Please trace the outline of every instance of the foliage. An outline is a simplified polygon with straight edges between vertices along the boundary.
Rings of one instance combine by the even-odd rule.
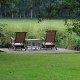
[[[5,36],[3,34],[3,28],[1,24],[0,27],[0,37],[1,37]]]
[[[5,45],[10,42],[10,37],[16,37],[14,35],[16,31],[25,31],[29,33],[27,34],[26,38],[43,38],[41,37],[45,38],[45,36],[46,32],[44,32],[48,29],[53,30],[57,30],[56,42],[58,47],[66,48],[71,49],[73,49],[80,50],[80,44],[79,46],[80,38],[80,37],[73,32],[72,33],[71,35],[68,31],[65,30],[67,29],[65,24],[64,26],[64,20],[43,20],[42,22],[38,23],[38,21],[33,19],[34,20],[26,19],[28,20],[24,19],[1,19],[0,22],[6,24],[8,24],[4,27],[3,32],[4,34],[5,32],[5,35],[2,40],[2,45]],[[71,23],[72,26],[72,22],[71,21],[73,20],[69,20],[68,22]]]
[[[65,25],[67,26],[67,30],[71,35],[73,31],[74,32],[79,36],[80,36],[80,19],[72,19],[72,23],[68,23],[66,19]]]
[[[79,19],[77,20],[74,22],[73,21],[73,26],[75,27],[72,28],[73,32],[78,33],[76,34],[80,36],[80,19]]]
[[[72,20],[72,24],[69,25],[67,22],[66,18],[65,20],[66,24],[68,27],[68,32],[70,33],[75,32],[79,37],[80,35],[80,18],[77,18],[76,15],[78,13],[75,13],[77,9],[78,10],[80,7],[80,1],[78,0],[74,1],[76,0],[65,0],[66,6],[66,8],[67,6],[70,11],[70,13],[73,19]],[[72,26],[74,27],[71,27]]]
[[[12,32],[7,31],[6,32],[5,27],[7,27],[7,24],[0,24],[0,47],[7,47],[7,45],[10,40],[9,40],[12,35],[13,35]]]
[[[5,17],[9,16],[7,17],[11,18],[12,15],[12,18],[31,18],[32,15],[32,18],[40,18],[38,17],[42,18],[40,17],[45,18],[49,18],[47,19],[52,18],[65,18],[65,17],[69,18],[73,18],[72,15],[76,16],[80,16],[79,13],[80,13],[79,8],[80,8],[79,1],[77,0],[0,0],[0,2],[1,6],[0,5],[1,11],[0,9],[2,15],[0,15],[0,16]],[[4,7],[1,7],[2,5]]]
[[[63,47],[69,49],[71,49],[80,50],[80,37],[78,36],[76,36],[78,35],[73,32],[70,34],[70,33],[66,31],[60,32],[62,31],[58,31],[57,36],[56,40],[57,38],[57,45],[59,45],[59,47]]]
[[[5,34],[4,30],[5,24],[0,24],[0,45],[1,45],[3,40],[2,40],[5,35]]]
[[[15,2],[19,0],[0,0],[0,5],[2,6],[6,6],[10,5],[10,4]]]

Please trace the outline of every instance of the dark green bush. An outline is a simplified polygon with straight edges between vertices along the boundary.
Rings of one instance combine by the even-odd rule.
[[[7,45],[10,41],[10,37],[13,36],[13,33],[5,30],[5,27],[8,25],[2,24],[0,26],[0,47],[7,47]]]
[[[64,48],[71,49],[80,50],[80,37],[78,36],[73,32],[71,33],[73,34],[70,34],[66,31],[62,31],[64,32],[60,31],[62,32],[58,31],[56,39],[57,43],[58,46]]]

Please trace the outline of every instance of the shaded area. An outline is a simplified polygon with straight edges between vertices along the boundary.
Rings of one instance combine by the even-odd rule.
[[[5,52],[2,50],[0,50],[0,52]]]

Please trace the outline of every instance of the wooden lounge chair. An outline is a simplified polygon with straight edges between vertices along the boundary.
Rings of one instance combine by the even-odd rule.
[[[13,49],[16,50],[16,48],[21,48],[22,51],[22,48],[25,48],[26,51],[26,46],[25,42],[26,44],[25,40],[26,34],[28,32],[15,32],[16,34],[15,39],[11,37],[11,48],[15,48]]]
[[[42,44],[42,48],[51,48],[51,50],[54,46],[56,49],[57,51],[57,48],[55,43],[56,31],[54,30],[47,30],[46,32],[46,36],[45,40]]]

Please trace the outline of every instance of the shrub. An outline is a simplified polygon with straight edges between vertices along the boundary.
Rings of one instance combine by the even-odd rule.
[[[59,31],[58,31],[56,39],[57,40],[57,44],[59,47],[71,49],[80,50],[80,37],[78,36],[73,32],[71,33],[73,34],[70,34],[66,31],[61,32]]]
[[[2,24],[0,26],[0,47],[7,47],[7,45],[10,41],[10,37],[13,36],[13,33],[9,31],[7,31],[6,32],[5,27],[8,25]]]

